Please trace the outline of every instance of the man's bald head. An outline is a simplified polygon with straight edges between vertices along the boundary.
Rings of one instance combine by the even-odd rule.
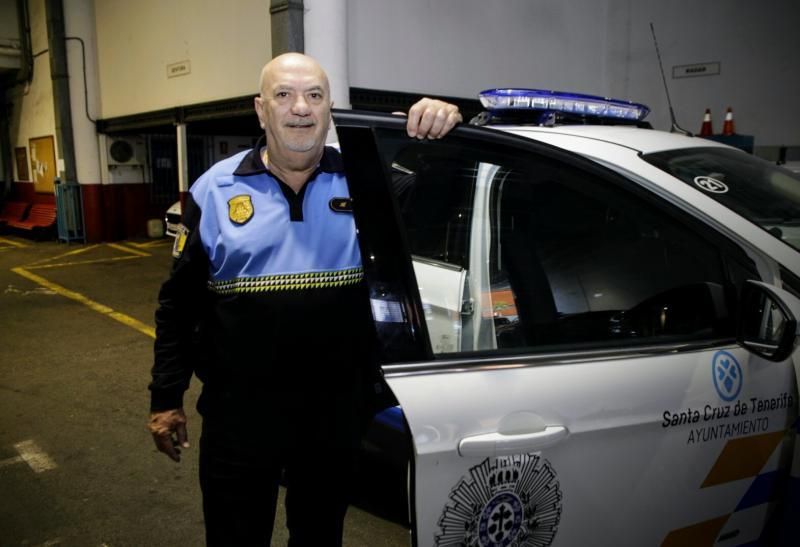
[[[262,69],[259,82],[259,90],[263,99],[265,93],[265,89],[269,89],[279,77],[286,73],[305,74],[318,78],[322,83],[326,97],[330,97],[330,88],[327,75],[324,70],[315,59],[302,53],[291,52],[277,56],[266,64]]]
[[[311,57],[298,53],[287,53],[277,57],[265,65],[261,72],[259,96],[255,96],[255,109],[262,127],[265,131],[271,167],[279,168],[312,169],[321,158],[331,119],[331,107],[330,88],[327,76],[321,66]]]

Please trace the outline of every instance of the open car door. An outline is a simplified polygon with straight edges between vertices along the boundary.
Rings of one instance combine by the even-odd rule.
[[[408,139],[403,118],[338,112],[334,115],[348,178],[385,377],[403,410],[414,444],[410,497],[414,544],[419,546],[708,545],[729,540],[738,545],[765,540],[790,463],[794,436],[789,431],[797,416],[797,386],[790,356],[775,360],[737,344],[734,311],[747,280],[759,278],[752,252],[679,208],[660,200],[631,181],[576,155],[497,131],[461,126],[439,142]]]

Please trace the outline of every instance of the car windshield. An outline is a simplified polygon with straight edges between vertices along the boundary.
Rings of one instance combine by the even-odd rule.
[[[672,150],[642,155],[643,159],[690,185],[694,186],[732,210],[758,225],[800,251],[800,175],[761,159],[737,150],[710,147]]]

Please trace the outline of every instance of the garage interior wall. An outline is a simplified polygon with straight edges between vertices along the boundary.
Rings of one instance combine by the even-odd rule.
[[[737,132],[755,136],[755,146],[800,146],[800,71],[797,67],[800,48],[800,3],[795,0],[767,0],[757,3],[746,0],[670,0],[573,0],[566,2],[539,0],[488,2],[482,0],[349,0],[348,11],[350,86],[475,98],[482,89],[513,86],[552,89],[618,97],[645,103],[653,109],[648,119],[658,130],[670,128],[669,112],[649,24],[654,23],[676,117],[688,131],[698,132],[706,107],[711,109],[716,131],[720,131],[726,107],[733,107]],[[718,62],[722,68],[718,76],[671,78],[674,66]]]
[[[653,110],[649,119],[657,129],[667,129],[671,123],[649,24],[654,23],[678,123],[690,131],[698,131],[705,108],[710,108],[718,132],[727,106],[734,108],[737,132],[754,136],[757,153],[768,157],[784,145],[800,156],[800,76],[796,58],[800,48],[800,3],[793,0],[718,0],[694,1],[622,0],[509,0],[501,3],[478,0],[339,0],[346,15],[346,69],[350,87],[471,98],[484,88],[513,86],[555,89],[620,97],[647,103]],[[94,135],[92,119],[107,119],[255,94],[259,70],[271,53],[270,0],[185,0],[124,2],[120,0],[64,0],[66,34],[82,36],[86,44],[88,98],[83,88],[81,51],[76,42],[67,42],[79,182],[85,186],[100,223],[106,227],[94,238],[113,239],[131,234],[126,226],[109,227],[120,217],[144,230],[141,217],[154,211],[131,211],[146,206],[147,170],[114,179],[103,164],[106,150]],[[28,148],[30,139],[55,134],[52,87],[49,75],[44,0],[28,0],[35,66],[33,82],[8,89],[11,146]],[[719,75],[674,79],[672,70],[684,64],[719,62]],[[32,200],[52,200],[52,196],[36,194]],[[33,186],[21,184],[27,193]]]
[[[17,7],[15,2],[1,2],[0,7],[0,83],[0,97],[5,95],[4,87],[9,79],[15,78],[22,66],[22,43],[17,14]],[[0,163],[0,200],[6,194],[11,183],[15,177],[15,161],[11,161],[14,155],[10,137],[8,114],[5,109],[0,111]]]
[[[260,69],[271,50],[269,0],[238,0],[230,3],[194,0],[144,0],[134,3],[115,0],[64,0],[64,13],[77,174],[81,189],[86,236],[91,241],[114,240],[146,233],[146,218],[163,216],[163,210],[149,210],[149,166],[108,167],[106,160],[106,138],[97,136],[94,120],[255,94]],[[10,135],[12,148],[25,147],[31,160],[30,138],[53,136],[56,159],[59,155],[55,135],[53,91],[50,76],[45,0],[28,0],[35,70],[30,84],[13,86],[6,92],[6,103],[10,104]],[[15,170],[11,197],[31,202],[55,202],[52,193],[38,191]],[[30,161],[28,180],[36,166]],[[176,64],[182,70],[170,72]]]
[[[95,0],[98,48],[99,74],[102,99],[101,118],[110,118],[257,93],[259,70],[270,57],[271,47],[269,0],[235,0],[229,3],[210,0],[138,0],[134,2],[119,0]]]
[[[33,76],[31,82],[7,88],[5,99],[8,106],[11,147],[25,149],[27,158],[28,177],[20,177],[15,160],[14,165],[15,182],[12,189],[12,196],[33,203],[54,203],[54,196],[49,193],[43,194],[35,192],[33,182],[34,170],[55,169],[51,162],[40,162],[41,158],[33,157],[30,145],[31,139],[52,137],[55,157],[58,158],[58,144],[55,138],[55,116],[48,50],[48,43],[44,0],[29,0],[28,5],[30,19],[31,47],[33,55]]]
[[[238,0],[229,3],[194,0],[145,0],[134,2],[104,0],[95,2],[95,24],[97,39],[97,61],[100,96],[99,117],[104,119],[201,103],[256,93],[259,72],[271,50],[269,0]],[[150,166],[112,166],[106,168],[105,184],[84,189],[85,216],[90,240],[111,240],[144,233],[147,218],[163,217],[163,205],[151,200]],[[101,142],[111,143],[112,139],[100,138]]]

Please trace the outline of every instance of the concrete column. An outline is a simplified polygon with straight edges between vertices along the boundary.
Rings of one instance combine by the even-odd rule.
[[[177,156],[178,172],[178,187],[181,204],[184,205],[186,196],[189,188],[188,171],[188,158],[187,135],[187,127],[185,123],[177,123],[176,128]]]
[[[332,98],[335,108],[351,109],[349,94],[350,84],[348,62],[347,18],[347,0],[305,0],[305,11],[304,28],[306,53],[317,60],[327,72],[330,81]],[[329,142],[337,140],[333,126],[328,137]]]
[[[303,0],[271,0],[270,5],[271,27],[272,55],[274,57],[287,52],[304,52]]]
[[[315,58],[326,71],[330,79],[332,98],[337,108],[350,108],[349,89],[348,49],[347,30],[347,0],[305,0],[305,16],[304,23],[305,45],[305,53]]]
[[[106,153],[105,140],[98,140],[94,121],[99,115],[99,88],[97,70],[96,37],[94,7],[94,0],[71,0],[64,5],[67,57],[70,70],[69,87],[73,129],[77,180],[83,184],[96,184],[108,179],[107,166],[103,174]]]

